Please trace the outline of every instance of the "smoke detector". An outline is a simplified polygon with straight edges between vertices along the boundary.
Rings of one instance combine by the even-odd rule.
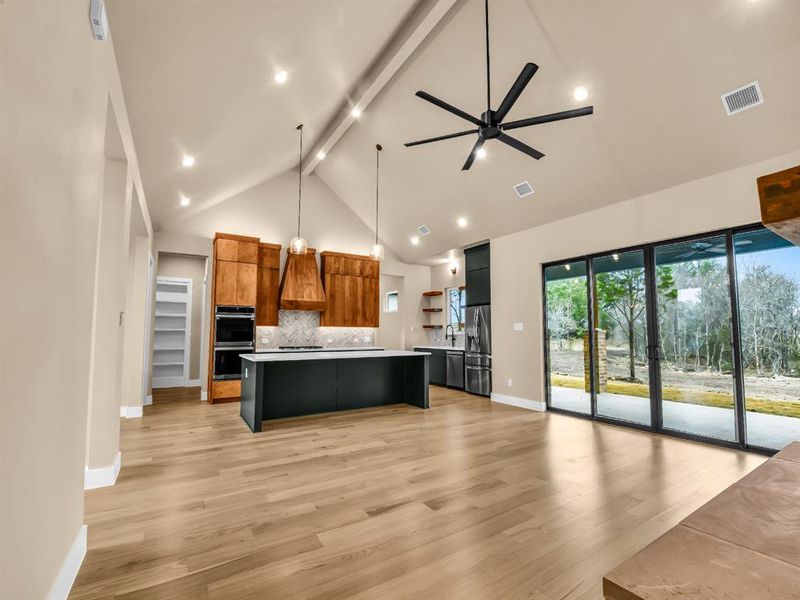
[[[91,0],[90,5],[90,20],[93,34],[96,40],[101,41],[105,41],[108,37],[108,23],[106,11],[103,0]]]
[[[421,234],[419,235],[425,236],[430,235],[431,231],[427,226],[423,225],[422,225],[417,228],[417,231]]]
[[[520,183],[513,186],[516,193],[519,198],[522,198],[530,195],[534,193],[532,186],[526,180]]]
[[[721,96],[724,108],[728,116],[738,113],[763,103],[763,98],[758,81],[755,81],[751,83],[731,91]]]

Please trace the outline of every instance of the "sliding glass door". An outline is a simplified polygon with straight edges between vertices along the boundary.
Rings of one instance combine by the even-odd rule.
[[[663,427],[670,430],[728,441],[737,441],[732,347],[731,307],[725,235],[655,246],[656,287],[659,342],[656,355],[660,371],[660,393]]]
[[[781,449],[793,441],[800,440],[800,249],[769,230],[761,230],[737,233],[733,236],[737,285],[745,415],[747,444],[770,449]]]
[[[549,403],[554,408],[587,415],[591,414],[591,408],[588,327],[588,314],[587,267],[585,261],[575,261],[546,268],[544,273],[545,281],[545,292],[547,344],[547,376]]]
[[[613,254],[592,258],[593,288],[593,343],[596,402],[596,412],[598,416],[651,426],[651,396],[649,370],[650,343],[648,339],[645,258],[643,249]]]
[[[547,386],[549,408],[739,448],[778,450],[800,439],[800,249],[763,227],[755,226],[590,256],[544,266]]]

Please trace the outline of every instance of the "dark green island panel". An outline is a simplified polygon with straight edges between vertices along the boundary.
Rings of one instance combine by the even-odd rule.
[[[261,431],[261,421],[320,413],[400,403],[405,403],[422,408],[429,408],[428,384],[429,356],[418,352],[392,351],[375,352],[339,352],[334,356],[317,353],[313,357],[308,354],[283,355],[257,358],[264,355],[242,355],[242,386],[240,409],[241,416],[253,433]]]

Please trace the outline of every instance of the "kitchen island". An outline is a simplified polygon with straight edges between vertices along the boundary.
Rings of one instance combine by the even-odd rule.
[[[263,421],[311,414],[403,403],[428,409],[429,353],[391,350],[326,351],[242,354],[241,416],[253,433],[261,431]]]

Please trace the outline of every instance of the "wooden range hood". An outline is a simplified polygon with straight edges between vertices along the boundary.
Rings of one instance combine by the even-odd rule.
[[[316,250],[308,247],[308,253],[300,255],[294,254],[288,252],[280,286],[280,308],[287,310],[314,311],[324,311],[327,306],[326,297],[316,261]]]

